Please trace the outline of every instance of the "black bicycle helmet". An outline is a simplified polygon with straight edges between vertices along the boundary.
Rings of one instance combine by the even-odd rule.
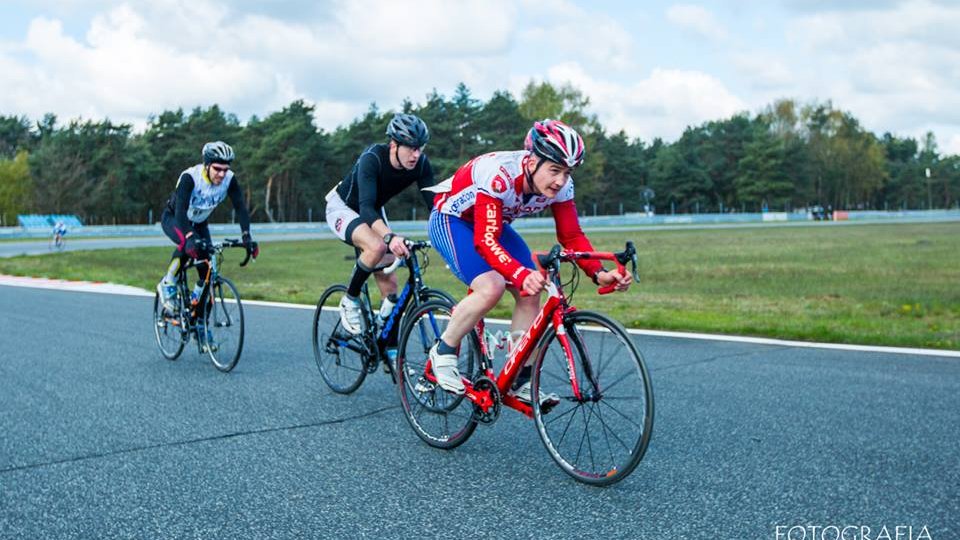
[[[386,134],[392,139],[403,145],[416,148],[424,146],[428,141],[430,137],[428,129],[425,123],[418,117],[413,114],[396,114],[387,127]]]
[[[214,163],[230,164],[235,158],[235,154],[232,148],[224,142],[221,141],[207,142],[203,147],[202,154],[205,166]]]

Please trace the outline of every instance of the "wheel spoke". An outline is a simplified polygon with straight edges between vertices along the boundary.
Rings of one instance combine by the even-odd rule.
[[[602,426],[604,433],[608,433],[612,435],[628,452],[631,452],[633,449],[628,446],[607,424],[603,419],[602,414],[602,408],[597,407],[595,413]]]
[[[571,408],[564,412],[559,414],[551,413],[549,419],[544,421],[544,424],[547,425],[551,424],[576,411],[578,407],[573,407],[575,408]]]
[[[367,376],[367,358],[369,349],[362,336],[355,336],[344,331],[341,327],[339,312],[340,301],[346,294],[346,285],[333,285],[323,292],[314,313],[313,343],[315,362],[320,373],[327,385],[335,392],[345,394],[355,391]]]
[[[643,427],[635,422],[632,418],[615,407],[609,403],[605,403],[605,400],[601,400],[600,403],[604,405],[630,423],[636,427],[643,432]]]
[[[569,417],[567,423],[562,432],[560,438],[557,442],[557,447],[561,446],[571,425],[573,420],[576,416],[576,413],[582,408],[582,404],[578,403],[576,407],[570,410],[574,413]]]
[[[404,316],[405,322],[398,339],[399,377],[398,386],[404,397],[401,402],[410,425],[421,439],[432,446],[443,448],[452,448],[461,444],[471,435],[477,425],[473,416],[473,404],[467,398],[450,394],[437,387],[429,391],[429,395],[416,391],[416,385],[425,383],[421,378],[425,372],[430,348],[442,331],[451,311],[451,304],[446,300],[431,300],[407,310]],[[460,344],[460,373],[472,373],[477,345],[471,333]],[[414,358],[416,362],[408,363],[407,358]]]
[[[614,388],[623,381],[628,379],[632,375],[636,375],[635,369],[634,371],[628,370],[611,384],[605,386],[601,385],[603,392],[607,392]],[[601,381],[598,377],[598,383]]]
[[[583,416],[584,422],[584,428],[576,455],[575,464],[579,464],[584,442],[589,432],[589,417],[583,407],[581,407],[581,412]]]
[[[642,358],[621,326],[603,315],[586,311],[577,311],[567,317],[567,336],[571,341],[578,378],[583,394],[579,400],[566,395],[547,418],[539,407],[534,410],[534,418],[540,435],[548,451],[561,468],[576,479],[587,483],[605,485],[616,482],[630,474],[642,458],[649,442],[653,403]],[[544,381],[559,386],[560,377],[555,368],[566,360],[565,355],[557,361],[562,349],[555,333],[551,330],[545,343],[548,350],[541,354],[536,363],[539,390]],[[593,388],[587,377],[589,372],[599,388]]]

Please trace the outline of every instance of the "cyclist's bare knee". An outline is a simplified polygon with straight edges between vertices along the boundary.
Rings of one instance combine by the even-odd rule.
[[[356,227],[351,236],[351,240],[354,246],[361,250],[361,257],[365,263],[370,262],[370,266],[375,265],[387,252],[387,247],[380,236],[368,225],[364,224]]]
[[[471,283],[472,295],[476,295],[483,300],[484,305],[490,308],[496,305],[502,296],[506,288],[506,284],[502,276],[494,271],[483,274],[474,279]]]

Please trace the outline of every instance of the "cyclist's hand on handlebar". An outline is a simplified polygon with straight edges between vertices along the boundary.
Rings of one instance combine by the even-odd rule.
[[[259,247],[257,242],[252,241],[251,235],[247,232],[244,232],[242,238],[243,245],[248,255],[254,259],[256,259],[259,255]]]
[[[619,270],[615,269],[610,271],[601,271],[596,274],[596,279],[599,286],[604,287],[613,285],[615,291],[626,291],[633,281],[632,275],[628,272],[621,274]]]
[[[542,291],[546,284],[546,278],[538,271],[531,271],[524,279],[521,290],[525,294],[529,296],[537,295]]]
[[[394,254],[395,256],[404,258],[409,256],[410,252],[406,245],[403,236],[393,236],[388,246],[390,252]]]

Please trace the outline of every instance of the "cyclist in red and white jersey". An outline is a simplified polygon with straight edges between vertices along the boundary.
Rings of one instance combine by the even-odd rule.
[[[461,167],[451,178],[431,189],[437,192],[429,224],[429,233],[433,245],[444,258],[456,276],[473,291],[457,305],[450,321],[441,338],[430,351],[431,364],[440,386],[449,392],[462,393],[464,389],[457,367],[456,348],[460,341],[501,298],[506,289],[517,299],[511,325],[511,335],[522,334],[531,324],[539,309],[539,294],[546,284],[546,278],[535,269],[530,250],[510,224],[516,218],[537,213],[549,207],[554,217],[558,242],[567,250],[593,251],[592,245],[581,229],[574,200],[574,188],[570,172],[582,163],[584,156],[584,141],[574,129],[559,121],[546,120],[535,123],[527,135],[525,150],[489,153],[475,158]],[[600,286],[614,285],[617,290],[626,290],[632,281],[631,275],[605,269],[599,261],[583,259],[576,263]],[[520,376],[512,394],[522,401],[531,402],[528,365]]]

